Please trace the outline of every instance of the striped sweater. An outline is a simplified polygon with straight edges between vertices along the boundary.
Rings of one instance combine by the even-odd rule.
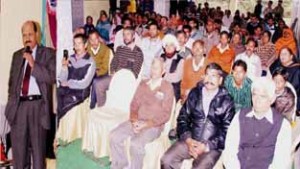
[[[141,70],[141,69],[143,62],[143,53],[141,49],[137,46],[134,47],[132,51],[128,46],[118,46],[114,57],[111,64],[111,71],[112,73],[116,72],[121,69],[126,69],[131,70],[134,74],[136,78],[137,78]]]

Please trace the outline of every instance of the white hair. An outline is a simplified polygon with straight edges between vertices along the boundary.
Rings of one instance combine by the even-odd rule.
[[[253,90],[256,89],[261,89],[267,92],[268,95],[271,99],[275,97],[275,91],[276,87],[274,81],[272,79],[265,77],[261,77],[254,79],[252,84],[251,87],[251,91],[253,94]]]

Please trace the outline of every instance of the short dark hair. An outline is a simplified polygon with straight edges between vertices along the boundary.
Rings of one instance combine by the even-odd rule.
[[[255,45],[256,48],[257,44],[257,43],[255,39],[251,37],[249,38],[248,39],[246,43],[246,44],[250,44],[248,43],[253,42]]]
[[[233,71],[235,67],[239,66],[243,68],[246,73],[247,71],[247,65],[245,61],[239,59],[240,60],[236,60],[234,63],[232,67],[232,69]]]
[[[205,69],[205,73],[206,73],[208,69],[212,69],[217,70],[218,74],[223,77],[224,73],[220,65],[216,63],[213,62],[213,63],[208,64]]]
[[[187,39],[187,34],[182,30],[180,30],[176,32],[176,37],[180,34],[184,34],[184,35]]]
[[[214,23],[216,23],[220,25],[222,25],[222,20],[220,19],[216,19],[215,18]]]
[[[147,24],[147,29],[149,29],[151,25],[152,26],[156,26],[156,27],[159,31],[159,26],[156,20],[152,19],[150,19]]]
[[[90,35],[95,34],[99,36],[100,36],[99,32],[96,30],[90,30],[88,33],[88,37],[90,37]]]
[[[34,21],[32,21],[33,27],[34,32],[37,33],[38,31],[38,27],[36,22]]]
[[[84,43],[84,45],[87,41],[87,39],[85,35],[80,33],[81,34],[78,34],[74,35],[73,39],[81,38]]]
[[[275,76],[281,75],[286,82],[288,79],[288,73],[286,69],[282,67],[280,67],[276,69],[275,70],[272,75],[272,78],[277,77]]]
[[[132,34],[133,37],[135,35],[135,31],[133,27],[125,27],[127,28],[123,28],[123,32],[126,31],[130,31]]]
[[[228,39],[229,37],[229,33],[226,31],[222,31],[220,34],[220,38],[222,35],[226,35]]]
[[[183,25],[182,30],[187,29],[188,29],[190,33],[192,30],[191,26],[189,25]]]
[[[125,22],[125,21],[129,21],[132,27],[132,20],[128,17],[123,17],[122,20],[122,24],[126,23]]]
[[[270,31],[266,30],[262,33],[265,34],[267,34],[269,38],[270,41],[272,35]]]
[[[199,26],[199,23],[197,19],[195,18],[191,18],[187,21],[189,22],[192,21],[196,24],[196,28],[200,27]]]
[[[93,19],[93,17],[89,15],[89,16],[86,17],[86,19],[90,19],[88,18]]]

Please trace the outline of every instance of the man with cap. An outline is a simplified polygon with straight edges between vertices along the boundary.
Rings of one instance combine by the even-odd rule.
[[[164,68],[165,70],[164,79],[169,82],[173,85],[174,92],[176,100],[180,100],[180,86],[183,74],[183,66],[184,60],[180,55],[179,56],[177,51],[179,50],[179,44],[175,36],[170,34],[168,34],[162,39],[162,44],[164,52],[162,53],[160,57],[164,60]]]

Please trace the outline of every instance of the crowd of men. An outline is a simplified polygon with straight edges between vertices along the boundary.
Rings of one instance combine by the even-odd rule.
[[[193,158],[193,168],[212,168],[223,153],[223,165],[227,168],[288,168],[290,164],[291,140],[291,133],[295,123],[295,118],[300,115],[300,69],[300,64],[297,58],[297,43],[292,32],[283,19],[284,11],[281,0],[274,9],[270,0],[267,7],[263,7],[260,0],[258,0],[253,13],[242,14],[238,9],[232,16],[230,9],[223,11],[220,7],[212,8],[206,2],[203,7],[186,8],[181,15],[162,16],[152,11],[141,13],[128,13],[117,11],[109,17],[105,11],[101,11],[95,27],[91,16],[86,17],[86,24],[74,31],[74,54],[58,62],[62,67],[59,77],[60,86],[57,93],[58,99],[57,113],[60,120],[73,107],[78,105],[90,96],[90,109],[105,105],[107,91],[111,80],[116,72],[122,69],[129,69],[137,79],[142,79],[131,103],[129,120],[121,124],[110,133],[111,169],[131,168],[142,169],[145,145],[160,136],[165,123],[169,120],[174,100],[182,105],[178,117],[174,136],[176,141],[165,153],[161,160],[161,168],[177,169],[181,167],[183,160]],[[34,161],[45,158],[44,146],[39,140],[44,138],[44,129],[48,129],[47,116],[38,114],[39,107],[32,103],[46,99],[47,85],[51,84],[53,71],[47,63],[53,60],[44,58],[45,64],[34,58],[40,50],[34,39],[27,42],[26,36],[34,36],[35,26],[32,22],[27,22],[22,29],[25,47],[29,45],[32,52],[22,50],[16,53],[14,59],[22,56],[27,60],[24,67],[21,59],[13,61],[10,80],[9,103],[6,111],[8,119],[12,127],[12,144],[15,167],[20,169],[28,165],[28,159],[23,157],[30,151],[21,147],[28,144],[24,125],[38,129],[29,132]],[[29,65],[32,69],[29,94],[22,92],[27,80],[21,84],[18,78],[22,68]],[[132,137],[131,154],[131,162],[127,162],[123,142],[128,137]],[[30,118],[40,118],[42,123],[24,124],[23,120]],[[45,168],[43,162],[34,162],[34,168]],[[25,110],[25,114],[9,105],[16,105],[19,101],[18,106]],[[31,86],[32,81],[41,87]],[[14,68],[15,63],[19,65],[19,69]],[[21,97],[18,89],[22,88]]]

